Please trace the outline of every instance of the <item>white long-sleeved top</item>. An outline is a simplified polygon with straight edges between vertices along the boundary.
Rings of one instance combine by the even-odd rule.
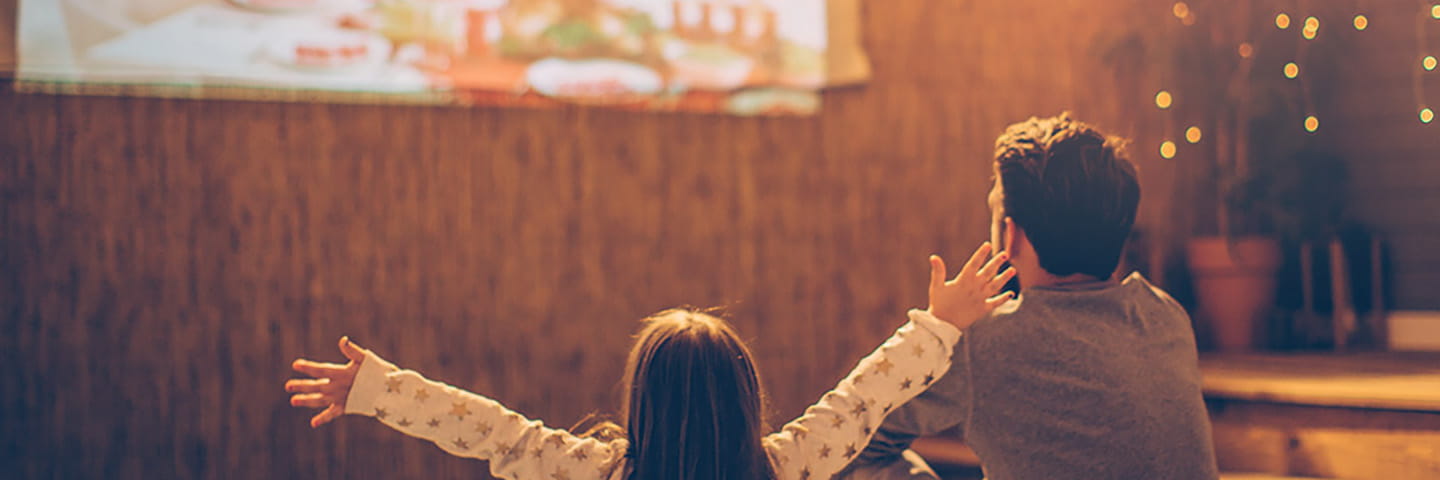
[[[489,461],[492,475],[517,480],[615,480],[623,477],[628,440],[605,441],[579,437],[565,430],[546,427],[541,421],[528,419],[489,398],[428,379],[415,372],[398,368],[371,352],[364,360],[347,399],[346,413],[370,416],[405,434],[431,441],[450,454]],[[910,310],[909,321],[859,364],[830,392],[779,431],[762,439],[778,480],[827,479],[845,467],[868,442],[889,411],[916,396],[949,370],[952,351],[962,332],[922,310]]]

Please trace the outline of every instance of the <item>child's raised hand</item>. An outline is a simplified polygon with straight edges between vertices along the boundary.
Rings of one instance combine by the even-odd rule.
[[[313,379],[292,379],[286,382],[285,391],[294,393],[290,402],[292,406],[325,409],[313,417],[310,422],[312,427],[317,427],[344,415],[347,396],[366,354],[365,350],[349,341],[347,337],[342,337],[339,342],[340,351],[351,361],[344,365],[311,361],[306,359],[298,359],[293,362],[292,369],[313,377]]]
[[[979,247],[953,279],[946,281],[946,269],[943,259],[936,255],[930,255],[931,271],[928,311],[937,318],[950,323],[963,330],[1014,296],[1012,292],[996,295],[1015,274],[1013,267],[997,273],[1008,257],[1008,253],[1002,252],[986,261],[992,250],[991,244],[987,242]]]

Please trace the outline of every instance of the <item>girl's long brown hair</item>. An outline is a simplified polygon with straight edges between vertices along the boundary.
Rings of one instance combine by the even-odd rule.
[[[627,480],[763,480],[775,478],[767,455],[760,442],[765,431],[763,394],[751,354],[731,327],[718,317],[687,309],[670,309],[648,317],[628,358],[624,379],[621,421],[629,443]],[[594,434],[608,430],[604,426],[591,430]]]

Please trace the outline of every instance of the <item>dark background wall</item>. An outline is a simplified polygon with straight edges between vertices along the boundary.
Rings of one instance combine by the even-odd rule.
[[[1099,58],[1093,39],[1142,22],[1166,21],[1170,5],[1136,1],[865,2],[864,32],[876,75],[866,87],[830,91],[817,118],[758,119],[568,109],[555,111],[301,104],[27,95],[0,90],[0,309],[4,319],[0,357],[10,372],[0,377],[0,462],[21,477],[160,478],[318,478],[471,477],[484,469],[354,417],[313,432],[280,388],[295,356],[339,360],[334,340],[346,334],[399,364],[490,396],[553,424],[568,425],[592,410],[614,411],[614,384],[639,317],[674,305],[726,305],[759,357],[777,423],[796,415],[903,319],[903,309],[924,303],[925,255],[935,251],[957,260],[987,236],[984,199],[994,138],[1008,123],[1067,109],[1118,134],[1134,137],[1145,190],[1142,224],[1157,240],[1155,256],[1166,259],[1188,229],[1187,164],[1159,159],[1155,149],[1165,132],[1153,116],[1154,77],[1143,69],[1119,73]],[[1395,121],[1383,159],[1431,168],[1433,139]],[[1433,198],[1440,185],[1434,174],[1402,179]],[[1426,287],[1408,286],[1411,306],[1436,306]],[[1417,242],[1432,242],[1440,217],[1417,223]],[[1372,151],[1370,137],[1355,137],[1351,151]],[[1437,262],[1425,248],[1401,250]],[[1379,116],[1361,122],[1383,131]]]
[[[1440,113],[1440,70],[1426,72],[1420,67],[1423,55],[1440,56],[1440,21],[1429,14],[1433,2],[1397,1],[1393,2],[1369,2],[1368,8],[1356,8],[1345,1],[1329,9],[1339,12],[1363,10],[1369,13],[1371,27],[1364,32],[1346,31],[1331,60],[1337,64],[1336,96],[1324,99],[1336,118],[1334,137],[1336,150],[1346,159],[1350,181],[1351,216],[1382,234],[1391,250],[1391,297],[1395,308],[1440,310],[1440,121],[1422,125],[1417,112],[1424,105]]]

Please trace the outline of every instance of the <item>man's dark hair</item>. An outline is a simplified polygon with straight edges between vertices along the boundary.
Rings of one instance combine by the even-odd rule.
[[[1003,192],[1003,203],[1006,213],[1024,232],[1036,251],[1041,267],[1057,276],[1084,274],[1107,280],[1114,272],[1135,220],[1140,194],[1135,168],[1124,152],[1125,140],[1104,135],[1089,125],[1071,119],[1067,112],[1056,117],[1041,119],[1034,118],[1011,126],[997,139],[995,159]]]

